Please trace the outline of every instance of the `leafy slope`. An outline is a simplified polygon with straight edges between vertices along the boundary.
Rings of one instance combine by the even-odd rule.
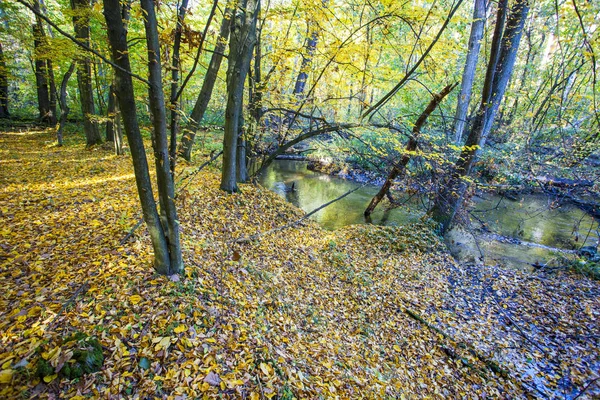
[[[0,397],[71,397],[204,398],[220,397],[237,398],[473,398],[478,397],[513,398],[539,393],[532,385],[558,388],[558,378],[550,377],[540,384],[527,379],[516,356],[498,351],[508,339],[525,354],[532,345],[503,324],[489,297],[480,303],[480,310],[469,310],[474,285],[460,283],[461,270],[444,253],[440,244],[423,229],[353,227],[333,232],[323,231],[312,222],[245,244],[232,244],[233,239],[278,227],[298,218],[302,213],[266,190],[243,184],[241,194],[227,195],[218,190],[218,176],[211,172],[201,173],[179,198],[186,277],[170,279],[152,274],[150,244],[143,230],[123,245],[118,244],[139,216],[130,160],[99,149],[85,150],[82,144],[59,149],[51,146],[52,132],[0,133],[0,211],[4,222],[0,228],[0,318]],[[72,381],[48,375],[44,382],[32,375],[37,357],[44,357],[54,366],[69,360],[61,342],[77,330],[98,337],[104,349],[105,363],[100,372]],[[578,318],[560,327],[566,332],[598,329],[598,288],[595,282],[563,275],[562,281],[573,285],[572,298],[562,297]],[[598,360],[597,339],[572,342],[586,351],[583,356],[561,353],[561,362],[572,368],[571,381],[580,388],[592,375]],[[533,289],[519,273],[510,273],[510,279],[498,278],[506,291],[518,279],[521,291]],[[510,372],[506,378],[486,367],[485,362],[493,359]],[[515,301],[524,302],[526,313],[538,303],[517,294]],[[422,322],[410,316],[406,309],[425,318]],[[450,338],[426,326],[439,326]],[[575,290],[583,286],[586,296]]]

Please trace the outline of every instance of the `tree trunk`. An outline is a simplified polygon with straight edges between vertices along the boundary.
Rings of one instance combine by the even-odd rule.
[[[32,26],[34,42],[34,61],[38,103],[39,118],[42,123],[47,123],[52,125],[56,124],[56,109],[51,100],[51,92],[50,77],[48,69],[48,61],[44,53],[47,49],[43,48],[46,44],[46,38],[41,18],[36,16],[36,22]],[[39,3],[35,1],[34,5],[39,11]]]
[[[104,0],[103,5],[113,62],[122,69],[115,68],[117,101],[122,112],[124,127],[132,157],[138,193],[142,209],[144,220],[147,226],[154,250],[154,266],[159,273],[166,274],[172,273],[168,241],[161,223],[154,198],[145,150],[137,119],[137,115],[132,78],[130,74],[131,69],[127,41],[127,32],[124,26],[120,0]]]
[[[185,16],[188,5],[188,0],[183,0],[178,11],[177,18],[177,22],[174,39],[171,72],[171,88],[170,101],[171,113],[170,136],[169,152],[171,173],[173,175],[175,170],[176,156],[177,136],[179,132],[180,108],[176,97],[178,92],[179,86],[180,58],[180,48]]]
[[[93,119],[95,114],[95,107],[93,95],[92,78],[91,61],[87,53],[81,52],[77,58],[77,77],[80,99],[80,103],[84,121],[84,129],[87,146],[91,146],[102,142],[101,134],[96,123]],[[90,34],[89,21],[90,5],[89,0],[71,0],[71,7],[74,12],[73,19],[74,30],[76,38],[88,46],[90,45]]]
[[[393,166],[385,182],[377,194],[374,196],[369,205],[364,212],[365,217],[369,217],[382,199],[389,191],[393,182],[396,178],[404,173],[413,152],[417,149],[417,138],[420,133],[422,127],[431,113],[435,110],[442,100],[454,89],[457,84],[456,84],[447,85],[440,93],[435,95],[426,108],[417,120],[413,128],[412,133],[406,146],[405,151],[399,163]]]
[[[147,15],[144,21],[148,53],[149,87],[149,100],[151,111],[153,130],[152,141],[153,145],[159,198],[161,213],[166,220],[163,224],[163,228],[166,232],[170,258],[170,273],[183,273],[183,263],[180,245],[179,232],[179,225],[174,198],[174,183],[170,167],[165,101],[162,87],[161,62],[161,57],[156,15],[153,0],[141,0],[141,6]]]
[[[485,126],[491,126],[496,113],[492,111],[494,104],[499,104],[513,69],[515,59],[523,27],[529,8],[529,0],[517,0],[513,6],[507,22],[507,28],[504,30],[504,21],[507,9],[507,0],[501,0],[498,9],[497,19],[483,90],[482,101],[470,130],[469,135],[457,161],[454,170],[445,186],[438,193],[434,201],[434,205],[429,211],[429,215],[440,224],[440,233],[445,234],[453,222],[456,214],[462,205],[468,185],[467,178],[485,141]]]
[[[243,0],[236,14],[231,29],[231,36],[229,46],[229,52],[227,78],[227,102],[225,114],[225,121],[223,145],[223,163],[220,189],[230,193],[237,191],[237,178],[236,174],[238,138],[240,129],[239,123],[242,110],[244,84],[248,73],[256,38],[256,27],[258,7],[255,0]]]
[[[481,42],[485,25],[486,7],[485,0],[475,0],[474,5],[473,18],[468,47],[468,51],[461,82],[461,89],[458,100],[453,129],[455,136],[454,140],[456,144],[460,144],[462,137],[468,112],[474,80],[476,68],[478,60]]]
[[[191,153],[196,134],[208,106],[221,64],[226,46],[232,19],[232,9],[226,8],[220,28],[219,36],[210,61],[208,69],[205,75],[202,87],[199,93],[193,110],[190,116],[190,120],[186,127],[184,128],[179,151],[179,155],[188,161],[191,161]]]
[[[114,79],[110,86],[108,95],[107,114],[107,118],[105,136],[105,142],[114,142],[115,130],[115,124],[116,120],[115,113],[116,101],[115,84]]]
[[[8,79],[7,77],[8,73],[3,52],[2,45],[0,42],[0,118],[9,118],[10,116],[8,106]]]
[[[59,103],[61,111],[59,125],[57,132],[57,141],[59,146],[63,146],[63,130],[65,125],[67,121],[68,114],[70,110],[68,106],[67,99],[67,88],[68,82],[75,69],[75,63],[71,63],[69,68],[63,77],[60,88]]]

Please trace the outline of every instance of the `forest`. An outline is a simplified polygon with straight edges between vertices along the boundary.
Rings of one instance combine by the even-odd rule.
[[[585,0],[419,0],[415,1],[319,0],[0,0],[0,398],[323,399],[499,398],[588,399],[600,397],[600,73],[600,2]]]

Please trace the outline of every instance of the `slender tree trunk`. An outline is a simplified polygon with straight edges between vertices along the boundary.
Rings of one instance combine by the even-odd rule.
[[[46,44],[46,38],[42,23],[40,18],[36,17],[36,23],[32,26],[34,42],[34,61],[38,103],[39,117],[41,122],[53,125],[56,123],[56,109],[52,107],[51,96],[51,90],[49,80],[48,61],[44,53],[47,49],[43,48]],[[39,3],[34,3],[38,7],[39,9]]]
[[[180,156],[189,161],[191,160],[191,153],[197,131],[208,106],[221,64],[227,43],[232,19],[232,10],[228,8],[225,11],[216,45],[212,54],[208,69],[205,75],[203,83],[192,112],[190,116],[190,120],[183,130],[179,152]]]
[[[455,88],[457,84],[448,85],[439,93],[433,96],[433,98],[417,120],[414,126],[403,155],[399,163],[393,166],[385,182],[377,194],[374,196],[369,205],[364,212],[364,214],[367,218],[371,214],[383,198],[389,191],[395,179],[405,173],[406,167],[411,158],[411,154],[417,149],[417,138],[422,128],[430,114],[434,111],[444,98]]]
[[[8,77],[7,79],[8,71],[7,71],[2,45],[0,42],[0,118],[10,118],[10,115],[8,107]]]
[[[505,29],[504,22],[507,9],[507,0],[501,0],[499,5],[496,25],[485,79],[481,104],[471,127],[465,144],[448,182],[439,192],[429,213],[432,218],[440,224],[440,231],[445,234],[453,222],[457,212],[461,208],[468,185],[467,178],[485,141],[485,127],[490,126],[495,116],[494,104],[499,104],[512,72],[522,32],[523,26],[529,10],[529,0],[517,0],[512,7]]]
[[[172,273],[168,241],[161,223],[154,198],[144,145],[138,124],[132,78],[128,71],[131,71],[127,41],[127,32],[124,25],[124,16],[120,0],[104,0],[103,5],[113,62],[123,69],[115,69],[117,101],[122,112],[124,127],[132,157],[138,193],[145,222],[147,226],[154,250],[154,267],[159,273],[166,274]]]
[[[171,174],[173,175],[175,170],[177,143],[177,136],[179,132],[180,108],[179,103],[176,98],[179,89],[180,57],[180,48],[185,16],[188,6],[188,0],[183,0],[178,11],[177,18],[177,22],[174,39],[171,72],[171,87],[170,102],[171,112],[170,139],[169,150]]]
[[[75,63],[71,63],[69,68],[63,77],[60,88],[59,101],[61,112],[60,116],[59,127],[57,131],[57,141],[59,146],[63,146],[63,133],[64,127],[67,121],[68,115],[70,109],[67,102],[67,88],[68,82],[75,69]]]
[[[318,41],[319,33],[318,29],[311,29],[310,27],[311,23],[309,23],[309,29],[311,32],[306,40],[305,49],[302,55],[302,60],[297,78],[295,84],[293,94],[297,97],[302,97],[306,84],[308,77],[308,73],[312,60]]]
[[[454,140],[458,145],[461,142],[469,107],[479,53],[485,25],[486,7],[486,0],[474,0],[473,21],[471,27],[467,56],[462,77],[460,94],[459,94],[453,129],[455,135]]]
[[[149,86],[149,99],[152,117],[153,131],[152,138],[156,170],[157,182],[161,213],[166,219],[163,223],[163,228],[166,232],[170,258],[170,273],[181,273],[183,269],[183,263],[180,245],[179,232],[179,225],[174,198],[174,183],[170,167],[165,101],[162,87],[161,62],[161,57],[156,15],[153,0],[141,0],[141,5],[146,15],[144,21],[148,54]]]
[[[237,153],[239,132],[241,128],[239,124],[242,111],[244,85],[250,64],[256,39],[256,29],[258,5],[256,0],[243,0],[236,14],[231,29],[231,35],[229,47],[229,59],[227,75],[227,103],[226,108],[223,147],[223,163],[220,189],[231,193],[237,191],[237,178],[236,174],[237,164]]]
[[[84,121],[84,129],[87,146],[91,146],[102,142],[101,134],[96,123],[93,119],[95,114],[95,105],[93,95],[92,77],[91,60],[87,53],[80,53],[77,59],[77,77],[81,109]],[[75,35],[77,39],[89,46],[90,42],[89,13],[91,13],[89,0],[71,0],[71,7],[74,13],[73,20]]]
[[[115,130],[115,121],[116,123],[115,111],[117,100],[116,102],[115,84],[114,79],[110,86],[108,95],[107,114],[107,118],[105,136],[105,142],[114,142]]]

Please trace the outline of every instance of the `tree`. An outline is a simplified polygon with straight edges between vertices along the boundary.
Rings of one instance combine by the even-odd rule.
[[[104,11],[113,62],[115,66],[117,100],[122,113],[124,127],[132,156],[137,188],[144,219],[148,229],[154,250],[154,268],[162,274],[182,273],[183,267],[178,237],[179,231],[172,194],[173,188],[170,172],[166,132],[166,113],[164,107],[164,96],[161,103],[161,91],[157,85],[160,81],[160,52],[155,52],[158,41],[156,30],[156,20],[153,3],[149,0],[143,0],[142,5],[147,14],[145,22],[149,56],[150,87],[151,109],[155,112],[153,124],[155,131],[153,137],[154,152],[157,166],[157,185],[159,189],[159,198],[167,219],[165,225],[161,222],[154,197],[144,145],[138,124],[126,31],[123,21],[127,8],[122,8],[119,0],[104,0]]]
[[[363,214],[367,217],[371,214],[386,194],[389,195],[389,191],[395,179],[405,173],[406,167],[411,158],[411,154],[417,150],[417,138],[420,133],[422,127],[429,116],[446,96],[453,90],[456,84],[446,85],[440,93],[434,95],[433,98],[417,120],[413,128],[412,133],[407,143],[404,154],[402,156],[399,163],[393,166],[386,180],[378,192],[373,198]]]
[[[473,20],[468,45],[468,50],[463,73],[461,83],[461,88],[457,104],[453,129],[455,135],[454,139],[457,144],[460,144],[467,117],[475,75],[476,68],[479,56],[480,45],[483,35],[485,25],[486,9],[486,0],[474,0]]]
[[[225,114],[225,121],[223,145],[223,165],[220,189],[231,193],[238,190],[237,186],[238,178],[237,170],[238,166],[238,146],[243,145],[243,139],[239,134],[244,92],[244,84],[248,73],[256,39],[256,26],[260,0],[242,0],[238,5],[231,28],[231,35],[229,45],[229,52],[227,78],[227,102]]]
[[[57,131],[57,138],[58,146],[63,146],[63,133],[64,127],[67,121],[68,116],[70,109],[67,102],[67,88],[68,82],[71,76],[75,69],[75,63],[71,63],[68,70],[64,75],[61,83],[59,95],[59,104],[61,111],[59,123],[59,127]]]
[[[2,43],[0,43],[0,118],[9,118],[10,116],[8,105],[8,77],[7,79],[8,72],[7,70],[2,47]]]
[[[84,129],[87,147],[103,142],[97,124],[93,119],[95,114],[95,108],[93,94],[92,80],[91,61],[87,52],[81,52],[77,58],[77,77],[81,109],[84,121]],[[90,37],[89,16],[91,11],[89,0],[71,0],[71,7],[73,11],[73,22],[76,39],[90,47]]]
[[[529,0],[516,0],[509,15],[505,26],[506,13],[508,7],[507,0],[501,0],[498,6],[497,17],[483,90],[481,103],[469,132],[468,137],[449,179],[445,186],[439,191],[435,199],[434,204],[429,213],[434,220],[440,224],[440,230],[443,234],[448,230],[453,222],[457,212],[462,205],[468,185],[467,179],[484,143],[507,85],[512,73],[523,28],[529,9]]]
[[[33,2],[33,9],[35,14],[35,22],[32,27],[34,42],[34,66],[37,91],[39,118],[41,122],[55,125],[57,121],[56,116],[56,90],[51,59],[47,56],[48,50],[48,43],[42,20],[40,16],[41,12],[40,2],[37,0]]]
[[[191,153],[197,131],[203,118],[212,95],[213,90],[222,61],[228,38],[232,17],[232,13],[230,8],[226,8],[224,14],[216,44],[212,54],[208,69],[204,77],[203,83],[192,112],[189,119],[189,122],[183,130],[180,147],[178,152],[180,156],[189,161],[191,160]]]

